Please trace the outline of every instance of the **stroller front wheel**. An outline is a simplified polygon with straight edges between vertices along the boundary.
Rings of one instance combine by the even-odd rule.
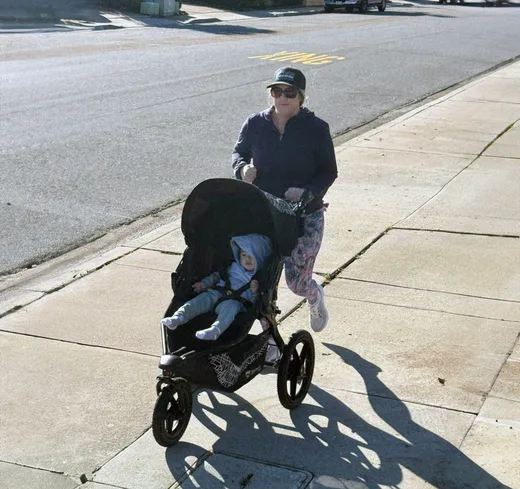
[[[173,378],[160,392],[156,401],[153,413],[152,426],[152,431],[155,439],[158,444],[165,447],[171,446],[178,442],[184,433],[188,425],[192,410],[192,396],[190,384],[184,378]]]
[[[294,409],[300,405],[308,392],[312,379],[315,361],[315,351],[313,339],[309,332],[304,330],[299,330],[291,336],[290,340],[284,349],[282,357],[279,365],[277,379],[277,388],[279,400],[284,407],[288,409]]]

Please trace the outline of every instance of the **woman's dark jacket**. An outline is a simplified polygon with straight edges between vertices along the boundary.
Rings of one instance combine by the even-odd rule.
[[[243,125],[236,143],[232,157],[233,170],[236,178],[241,179],[241,168],[253,161],[257,171],[257,177],[253,183],[261,189],[278,197],[282,198],[289,187],[303,188],[311,192],[316,198],[308,205],[308,213],[320,209],[323,204],[322,199],[327,190],[337,177],[337,168],[333,144],[328,124],[314,115],[314,113],[305,108],[300,109],[299,113],[286,122],[284,134],[280,135],[271,117],[272,108],[250,116]]]

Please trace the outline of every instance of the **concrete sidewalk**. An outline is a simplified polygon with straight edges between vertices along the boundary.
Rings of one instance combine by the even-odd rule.
[[[336,148],[340,177],[330,190],[325,239],[316,270],[325,287],[331,320],[325,332],[314,334],[317,355],[313,385],[302,406],[290,413],[280,406],[276,392],[276,374],[266,372],[232,395],[201,391],[194,394],[194,412],[182,442],[166,451],[155,443],[150,431],[160,346],[159,321],[171,297],[170,273],[179,262],[184,247],[179,218],[151,233],[122,243],[119,247],[64,270],[15,284],[2,294],[0,328],[0,488],[5,489],[109,489],[238,488],[461,489],[520,488],[520,344],[520,65],[518,61]],[[281,284],[282,336],[309,325],[307,308]]]

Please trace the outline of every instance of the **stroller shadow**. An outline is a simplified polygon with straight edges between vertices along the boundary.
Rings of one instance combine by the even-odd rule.
[[[503,484],[466,456],[454,445],[414,421],[406,405],[378,378],[379,368],[348,349],[330,344],[325,345],[361,374],[366,385],[368,400],[374,412],[387,425],[387,432],[371,424],[330,393],[314,385],[308,394],[315,402],[302,404],[298,409],[289,412],[291,422],[270,422],[259,410],[235,393],[227,394],[203,391],[210,403],[194,402],[193,413],[200,423],[218,437],[212,448],[215,453],[235,454],[267,463],[283,465],[304,471],[312,471],[315,475],[308,488],[380,489],[384,487],[397,488],[404,480],[403,468],[437,489],[513,489]],[[190,477],[197,482],[197,471]]]

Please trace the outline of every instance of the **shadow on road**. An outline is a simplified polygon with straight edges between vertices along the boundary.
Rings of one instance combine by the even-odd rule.
[[[218,438],[211,449],[216,453],[239,454],[250,458],[302,470],[312,470],[316,475],[308,487],[314,489],[336,488],[353,489],[380,489],[384,487],[397,488],[403,481],[405,468],[419,479],[438,489],[513,489],[503,484],[466,456],[454,445],[414,421],[407,407],[378,377],[380,369],[351,350],[331,344],[324,344],[361,375],[364,380],[372,410],[390,429],[383,430],[371,424],[330,393],[314,385],[309,394],[317,403],[311,404],[305,403],[290,413],[292,423],[269,422],[259,410],[235,393],[229,394],[201,391],[202,401],[195,398],[192,414]],[[165,454],[167,462],[171,468],[177,450],[172,446]],[[216,481],[222,472],[217,464],[212,465]],[[193,483],[197,485],[197,471],[190,476]],[[191,445],[182,443],[182,453]],[[368,413],[364,417],[373,417],[373,413]],[[183,474],[173,474],[177,478]]]
[[[195,23],[193,24],[173,24],[161,26],[161,28],[167,29],[188,30],[197,31],[211,34],[224,36],[229,35],[247,35],[268,34],[276,32],[275,30],[258,28],[248,27],[239,25],[222,23],[214,24]]]

